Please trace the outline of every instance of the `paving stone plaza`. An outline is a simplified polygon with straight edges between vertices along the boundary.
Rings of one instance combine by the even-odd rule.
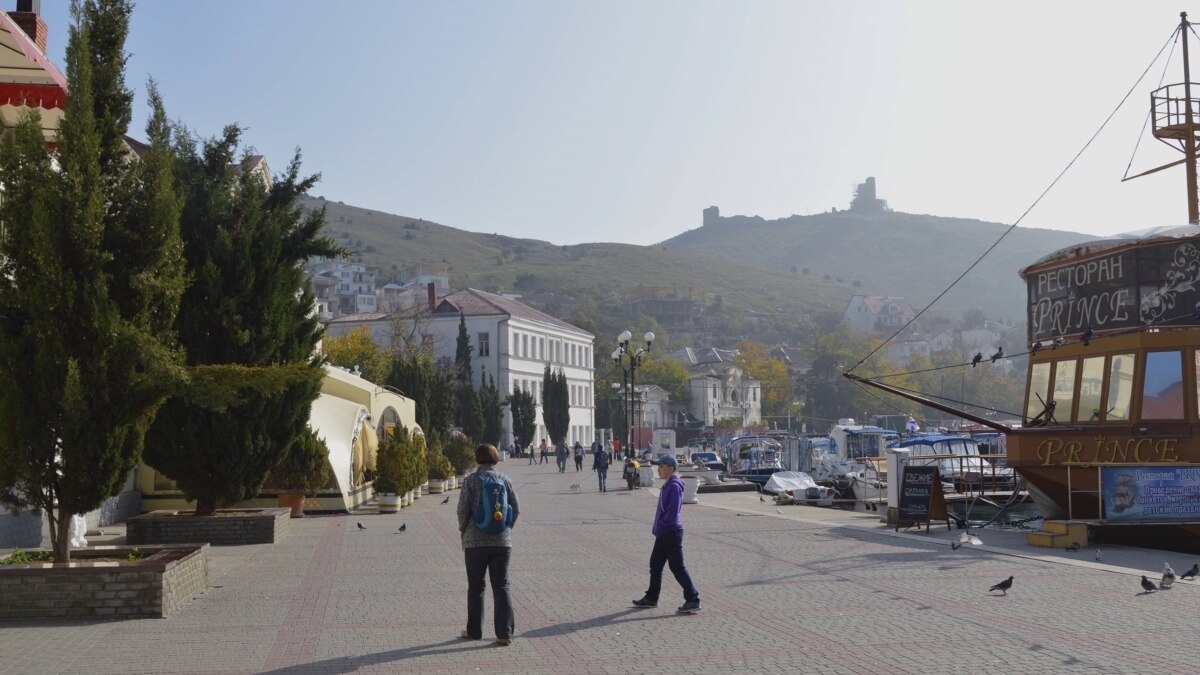
[[[456,491],[448,504],[430,494],[395,516],[363,513],[295,519],[288,537],[279,544],[211,548],[209,590],[172,618],[120,621],[0,622],[0,673],[693,673],[1190,672],[1200,660],[1191,620],[1200,604],[1200,582],[1177,582],[1170,591],[1141,594],[1139,575],[1157,577],[1165,558],[1181,573],[1194,562],[1185,556],[1137,549],[1105,549],[1104,563],[1093,563],[1093,553],[1031,550],[1020,534],[983,531],[984,546],[951,550],[947,530],[896,534],[882,527],[875,515],[762,503],[754,493],[701,494],[702,504],[684,506],[686,559],[705,608],[695,616],[674,614],[683,597],[667,571],[659,607],[639,610],[629,604],[645,590],[656,489],[596,491],[594,474],[510,460],[499,465],[513,480],[522,507],[511,573],[518,634],[510,647],[492,644],[490,595],[482,640],[468,643],[457,638],[465,623],[465,578],[454,514]],[[1016,580],[1007,597],[986,590],[1011,574]]]

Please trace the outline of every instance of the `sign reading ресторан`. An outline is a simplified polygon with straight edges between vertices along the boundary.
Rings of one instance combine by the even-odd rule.
[[[1188,325],[1194,323],[1193,312],[1196,300],[1200,298],[1200,252],[1194,239],[1174,239],[1164,243],[1130,248],[1082,260],[1072,260],[1025,273],[1029,303],[1028,312],[1029,337],[1031,341],[1081,333],[1089,328],[1098,331],[1146,325]]]

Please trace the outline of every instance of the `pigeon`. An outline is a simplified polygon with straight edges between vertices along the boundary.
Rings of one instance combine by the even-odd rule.
[[[1183,573],[1179,578],[1186,580],[1194,579],[1200,572],[1200,564],[1194,564],[1191,568]]]
[[[1144,574],[1141,578],[1141,586],[1146,594],[1158,590],[1154,583],[1149,580]]]
[[[406,522],[399,527],[398,532],[402,533],[406,531],[407,525],[406,527]]]
[[[1006,596],[1008,590],[1012,587],[1013,581],[1013,576],[1010,576],[1005,580],[998,583],[989,588],[989,593],[1000,589]]]
[[[982,360],[983,356],[981,352],[977,352],[977,354],[972,358],[971,364],[973,368]]]
[[[1070,552],[1075,552],[1080,550],[1080,545],[1078,542],[1074,542],[1063,550]]]
[[[1004,351],[1001,345],[994,354],[990,357],[991,363],[995,363],[999,359],[1004,357]]]
[[[1081,341],[1083,346],[1088,346],[1091,339],[1094,339],[1095,333],[1093,329],[1089,327],[1084,332],[1081,337]]]
[[[978,546],[984,542],[978,537],[968,532],[970,531],[962,532],[957,539],[952,542],[952,549],[955,550],[966,544],[970,544]]]
[[[356,523],[358,529],[360,530],[364,530],[367,528],[359,522],[360,523]]]
[[[1065,338],[1061,337],[1056,337],[1053,342],[1052,350],[1054,350],[1061,346],[1065,345]]]
[[[1094,560],[1098,562],[1103,560],[1103,553],[1100,548],[1095,548]]]
[[[441,504],[446,504],[450,501],[450,497],[448,494],[443,501],[442,500]]]
[[[764,498],[760,493],[759,498],[760,502],[765,502],[765,500]]]
[[[1166,590],[1171,588],[1176,579],[1176,576],[1169,563],[1164,563],[1164,568],[1160,584],[1161,590]]]
[[[1040,340],[1035,342],[1030,351],[1030,355],[1036,354],[1043,346],[1043,344]]]

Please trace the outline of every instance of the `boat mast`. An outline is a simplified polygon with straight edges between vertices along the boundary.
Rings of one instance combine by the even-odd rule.
[[[1184,73],[1185,123],[1187,131],[1185,138],[1185,163],[1188,197],[1188,216],[1190,224],[1200,224],[1200,203],[1198,203],[1196,155],[1196,143],[1191,91],[1188,32],[1189,26],[1186,12],[1181,12],[1182,53]]]

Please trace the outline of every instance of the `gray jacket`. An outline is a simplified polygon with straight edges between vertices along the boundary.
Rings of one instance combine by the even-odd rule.
[[[487,534],[474,525],[474,513],[481,500],[482,486],[481,474],[500,475],[493,464],[479,465],[477,470],[466,478],[462,487],[457,507],[458,522],[464,549],[483,547],[512,547],[511,530],[515,527],[519,514],[517,495],[510,481],[505,476],[505,484],[508,491],[508,503],[512,511],[513,523],[511,527],[498,534]]]

